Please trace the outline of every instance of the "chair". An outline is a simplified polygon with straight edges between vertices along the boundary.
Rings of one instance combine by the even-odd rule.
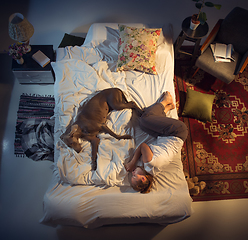
[[[201,69],[215,77],[223,81],[223,83],[230,84],[234,79],[236,75],[243,72],[248,63],[248,10],[239,7],[235,7],[226,17],[224,20],[220,19],[215,26],[202,46],[200,50],[201,54],[196,61],[194,65],[198,67],[193,76],[194,76],[199,69]],[[215,62],[213,56],[210,46],[211,43],[216,43],[216,42],[220,43],[229,44],[233,44],[234,48],[234,58],[236,60],[229,63]]]

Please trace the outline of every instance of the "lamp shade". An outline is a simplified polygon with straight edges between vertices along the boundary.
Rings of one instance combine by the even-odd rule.
[[[9,18],[9,36],[14,40],[24,42],[29,40],[32,36],[34,32],[34,28],[30,22],[20,13],[13,13]]]

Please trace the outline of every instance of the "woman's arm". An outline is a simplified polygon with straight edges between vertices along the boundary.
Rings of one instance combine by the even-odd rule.
[[[150,148],[146,143],[142,143],[136,150],[133,157],[130,162],[128,162],[125,166],[126,170],[130,172],[133,171],[136,167],[136,165],[140,157],[144,164],[145,163],[150,162],[152,160],[153,154]]]

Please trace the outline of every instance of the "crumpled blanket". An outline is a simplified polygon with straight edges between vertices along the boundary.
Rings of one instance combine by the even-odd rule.
[[[28,158],[30,158],[35,161],[39,161],[43,160],[54,161],[54,120],[50,119],[46,120],[38,119],[27,119],[20,125],[20,129],[22,132],[22,137],[21,142],[23,150],[25,154]]]

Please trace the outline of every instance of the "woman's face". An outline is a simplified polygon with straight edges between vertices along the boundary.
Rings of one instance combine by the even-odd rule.
[[[136,167],[132,172],[131,182],[134,186],[135,185],[140,181],[144,182],[145,181],[146,181],[145,173],[144,172],[140,167]]]

